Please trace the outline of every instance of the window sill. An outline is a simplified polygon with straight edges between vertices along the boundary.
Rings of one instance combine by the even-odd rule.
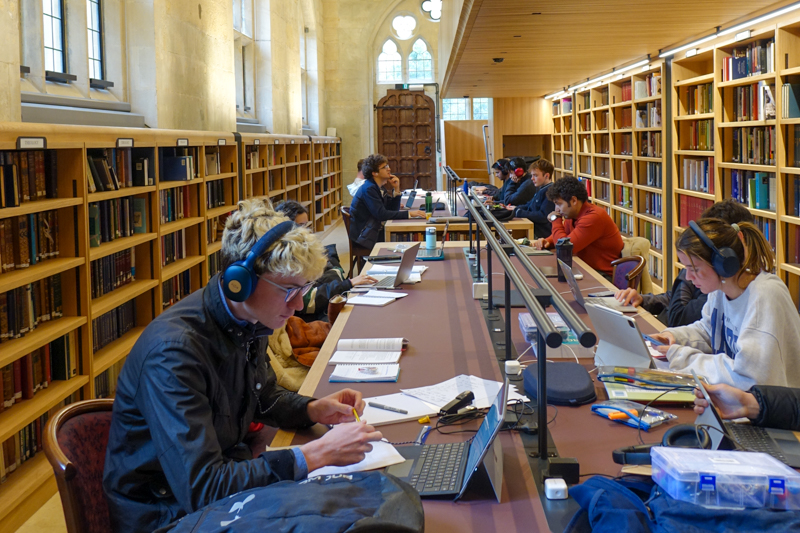
[[[106,80],[98,80],[100,79],[89,78],[89,82],[90,88],[104,90],[114,87],[114,83],[110,81]]]
[[[69,83],[77,81],[77,76],[72,74],[51,71],[45,70],[45,77],[46,81],[54,82],[59,83]]]

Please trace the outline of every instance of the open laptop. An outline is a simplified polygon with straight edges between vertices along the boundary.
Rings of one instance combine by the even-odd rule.
[[[744,423],[724,422],[697,374],[692,370],[696,385],[710,406],[695,421],[695,425],[707,425],[715,429],[708,431],[712,444],[712,449],[731,449],[732,444],[747,451],[761,452],[772,456],[793,468],[800,468],[800,441],[793,431],[759,427]]]
[[[603,306],[622,312],[629,313],[637,313],[637,308],[630,305],[627,306],[623,305],[613,297],[584,297],[579,287],[576,279],[571,267],[559,259],[558,262],[561,267],[571,291],[575,299],[582,307],[586,308],[586,304],[589,303],[596,305]]]
[[[590,303],[584,306],[591,320],[592,325],[598,337],[598,343],[595,355],[595,365],[600,366],[614,366],[640,368],[658,368],[657,364],[650,353],[642,334],[635,319],[624,315],[619,311],[603,306]]]
[[[379,281],[373,285],[366,285],[362,286],[377,289],[394,289],[406,282],[412,273],[415,260],[421,243],[416,243],[403,251],[402,258],[396,276],[389,275],[383,276],[376,275],[372,277],[379,278]]]
[[[446,224],[442,235],[441,246],[433,249],[421,248],[417,253],[417,259],[424,261],[440,261],[444,260],[444,247],[448,236],[449,228],[449,222]]]
[[[409,193],[407,201],[405,205],[406,209],[412,209],[416,194],[419,180],[417,179],[415,182],[414,187]]]
[[[452,497],[455,501],[463,496],[471,479],[491,448],[504,422],[508,397],[508,381],[500,389],[475,436],[468,442],[407,446],[397,447],[398,452],[407,459],[402,463],[388,467],[385,471],[407,482],[416,488],[421,497]]]

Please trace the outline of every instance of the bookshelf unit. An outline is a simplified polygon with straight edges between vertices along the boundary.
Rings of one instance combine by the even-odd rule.
[[[312,136],[313,196],[314,206],[312,219],[314,230],[319,233],[325,231],[341,219],[342,191],[341,139],[339,137]]]
[[[553,124],[552,144],[553,150],[554,179],[576,174],[575,149],[575,115],[573,107],[573,96],[571,95],[552,102]]]

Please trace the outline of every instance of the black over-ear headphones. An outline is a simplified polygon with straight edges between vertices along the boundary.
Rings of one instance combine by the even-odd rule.
[[[733,277],[740,270],[740,262],[738,257],[733,249],[729,247],[725,247],[718,249],[707,235],[703,231],[695,221],[689,221],[690,227],[700,239],[712,252],[712,260],[711,264],[714,270],[720,277],[727,278]]]
[[[296,226],[293,221],[284,221],[273,227],[259,239],[247,255],[244,261],[238,261],[228,266],[224,272],[222,286],[225,296],[234,302],[243,302],[253,294],[258,281],[258,277],[255,271],[255,261],[277,241]]]
[[[692,424],[680,424],[666,431],[660,443],[640,445],[617,449],[612,452],[613,461],[618,464],[627,464],[636,465],[651,464],[650,448],[657,446],[691,448],[710,449],[712,444],[710,436],[706,428]]]

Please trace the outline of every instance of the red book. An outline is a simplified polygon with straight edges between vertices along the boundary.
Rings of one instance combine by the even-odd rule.
[[[27,354],[22,358],[21,369],[22,399],[29,399],[33,398],[34,390],[34,376],[32,359],[32,354]]]

